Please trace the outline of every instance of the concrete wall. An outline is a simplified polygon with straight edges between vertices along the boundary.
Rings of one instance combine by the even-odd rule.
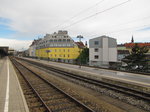
[[[90,64],[91,66],[95,66],[108,65],[109,62],[116,62],[117,60],[117,44],[116,39],[105,36],[100,36],[102,37],[99,37],[92,39],[89,40],[89,56]],[[99,56],[98,57],[98,59],[95,59],[95,55]],[[97,53],[96,51],[95,53],[95,49],[98,49]],[[96,45],[95,43],[96,41]]]
[[[117,48],[109,48],[109,55],[110,53],[109,57],[109,61],[116,62],[117,60]]]
[[[102,38],[102,54],[99,55],[102,55],[102,60],[99,61],[105,62],[109,61],[109,53],[108,42],[108,38]],[[105,64],[105,63],[104,62],[104,64]]]

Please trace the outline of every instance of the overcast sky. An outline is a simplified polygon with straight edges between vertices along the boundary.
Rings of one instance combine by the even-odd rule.
[[[83,35],[85,41],[98,36],[105,35],[112,37],[117,39],[117,43],[121,43],[130,42],[133,34],[135,42],[150,42],[150,0],[0,0],[0,46],[8,45],[13,48],[21,50],[22,49],[27,49],[30,44],[31,44],[32,40],[42,36],[47,33],[51,33],[56,32],[59,30],[67,30],[70,36],[74,39],[78,35]]]

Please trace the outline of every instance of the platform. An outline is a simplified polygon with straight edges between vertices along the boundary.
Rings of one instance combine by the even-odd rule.
[[[126,83],[129,84],[133,84],[139,86],[145,87],[149,89],[150,91],[150,76],[146,75],[144,75],[132,73],[123,72],[111,70],[104,69],[91,67],[82,66],[80,69],[78,65],[76,65],[68,64],[55,62],[43,60],[39,60],[30,58],[23,58],[26,59],[42,63],[57,67],[62,68],[64,69],[62,70],[67,70],[71,72],[85,74],[90,74],[96,77],[104,78],[113,80]]]
[[[20,85],[17,77],[16,72],[15,72],[11,62],[10,61],[8,57],[4,57],[6,58],[0,59],[0,112],[29,112],[29,108],[28,110],[27,104],[25,99]]]

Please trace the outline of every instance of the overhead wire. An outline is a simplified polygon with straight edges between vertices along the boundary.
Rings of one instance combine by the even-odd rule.
[[[116,25],[109,26],[109,28],[112,27],[113,27],[114,30],[114,26],[115,27],[123,25],[132,23],[143,20],[148,19],[150,18],[150,16],[148,16],[141,18],[132,20],[127,22]],[[106,33],[111,33],[109,32],[108,32]],[[144,26],[145,26],[145,25],[144,24]],[[118,30],[117,29],[117,31],[118,31]],[[97,34],[96,33],[96,35],[97,35]]]
[[[150,18],[150,16],[146,16],[138,19],[136,19],[129,21],[127,21],[127,22],[116,25],[110,26],[111,27],[119,26],[127,24],[132,23],[143,20],[148,19]]]
[[[109,34],[117,32],[127,31],[128,30],[136,29],[139,28],[137,29],[150,26],[150,24],[146,24],[148,25],[143,25],[129,28],[127,28],[119,30],[108,32],[104,32],[103,34],[107,34],[110,33]],[[91,37],[99,35],[100,34],[93,34],[95,35],[85,36],[87,37]]]
[[[63,25],[67,23],[80,15],[87,11],[100,4],[106,0],[102,0],[98,2],[90,7],[87,8],[81,11],[73,16],[67,20],[66,20],[60,24],[52,28],[53,29],[54,29]]]
[[[131,1],[132,0],[128,0],[126,1],[125,1],[116,5],[113,6],[104,10],[91,15],[77,21],[63,28],[64,29],[68,28],[76,24],[88,19],[93,17],[97,15],[105,12],[118,7],[123,5]]]

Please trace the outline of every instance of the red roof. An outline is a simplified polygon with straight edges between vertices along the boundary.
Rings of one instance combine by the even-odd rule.
[[[78,45],[78,47],[83,48],[86,46],[82,43],[84,42],[76,42],[74,43]]]
[[[127,47],[127,48],[135,46],[135,44],[136,44],[141,47],[145,46],[150,47],[150,43],[125,43],[125,47]]]

